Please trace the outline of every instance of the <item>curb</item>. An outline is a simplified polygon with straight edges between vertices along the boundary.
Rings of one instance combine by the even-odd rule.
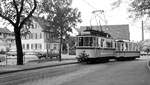
[[[147,62],[147,67],[149,70],[150,72],[150,61]]]
[[[71,62],[69,63],[58,64],[52,65],[48,65],[36,67],[31,68],[27,68],[18,70],[12,70],[8,71],[0,72],[0,75],[11,73],[19,72],[24,71],[34,70],[39,69],[50,67],[60,66],[64,65],[73,64],[77,64],[79,62]]]

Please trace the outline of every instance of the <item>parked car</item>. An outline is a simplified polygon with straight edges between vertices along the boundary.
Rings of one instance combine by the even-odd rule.
[[[51,53],[47,54],[46,52],[37,52],[36,55],[39,59],[43,59],[44,57],[44,59],[49,58],[54,58],[55,57],[56,58],[60,55],[57,53]]]
[[[0,55],[0,62],[2,62],[6,60],[5,55]]]

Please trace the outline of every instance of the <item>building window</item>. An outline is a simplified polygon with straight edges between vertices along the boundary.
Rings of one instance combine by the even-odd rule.
[[[46,49],[48,49],[48,43],[46,43]]]
[[[37,33],[35,33],[35,39],[37,39]]]
[[[42,49],[42,44],[40,44],[40,49]]]
[[[57,49],[58,44],[54,44],[54,45],[53,49]]]
[[[42,37],[42,33],[40,33],[40,40]]]
[[[31,49],[33,49],[33,44],[31,44]]]
[[[35,44],[35,49],[37,49],[37,44]]]
[[[40,33],[37,33],[37,38],[40,39]]]
[[[27,46],[27,50],[29,50],[29,44],[27,44],[26,48]]]
[[[37,49],[42,49],[42,45],[41,44],[37,44]]]
[[[33,33],[30,34],[30,39],[33,39]]]
[[[47,39],[49,39],[49,33],[47,33]]]
[[[25,49],[25,44],[22,44],[22,48]]]
[[[47,33],[45,33],[45,39],[47,39]]]

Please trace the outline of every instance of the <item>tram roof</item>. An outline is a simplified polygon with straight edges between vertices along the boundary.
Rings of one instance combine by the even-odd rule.
[[[121,25],[102,25],[101,27],[103,31],[109,33],[112,37],[113,39],[120,40],[130,40],[130,39],[129,25],[128,24],[125,24]],[[80,29],[77,29],[78,32],[81,33],[85,30],[88,28],[86,27],[92,27],[93,30],[101,30],[100,27],[101,26],[81,26]]]
[[[77,36],[95,36],[99,37],[112,38],[111,35],[103,31],[93,30],[84,30],[84,32],[81,32],[83,33]]]

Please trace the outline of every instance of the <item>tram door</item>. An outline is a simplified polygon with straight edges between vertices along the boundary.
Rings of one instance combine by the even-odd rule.
[[[117,57],[123,57],[125,55],[124,51],[125,47],[124,46],[124,42],[116,42],[116,49]]]

